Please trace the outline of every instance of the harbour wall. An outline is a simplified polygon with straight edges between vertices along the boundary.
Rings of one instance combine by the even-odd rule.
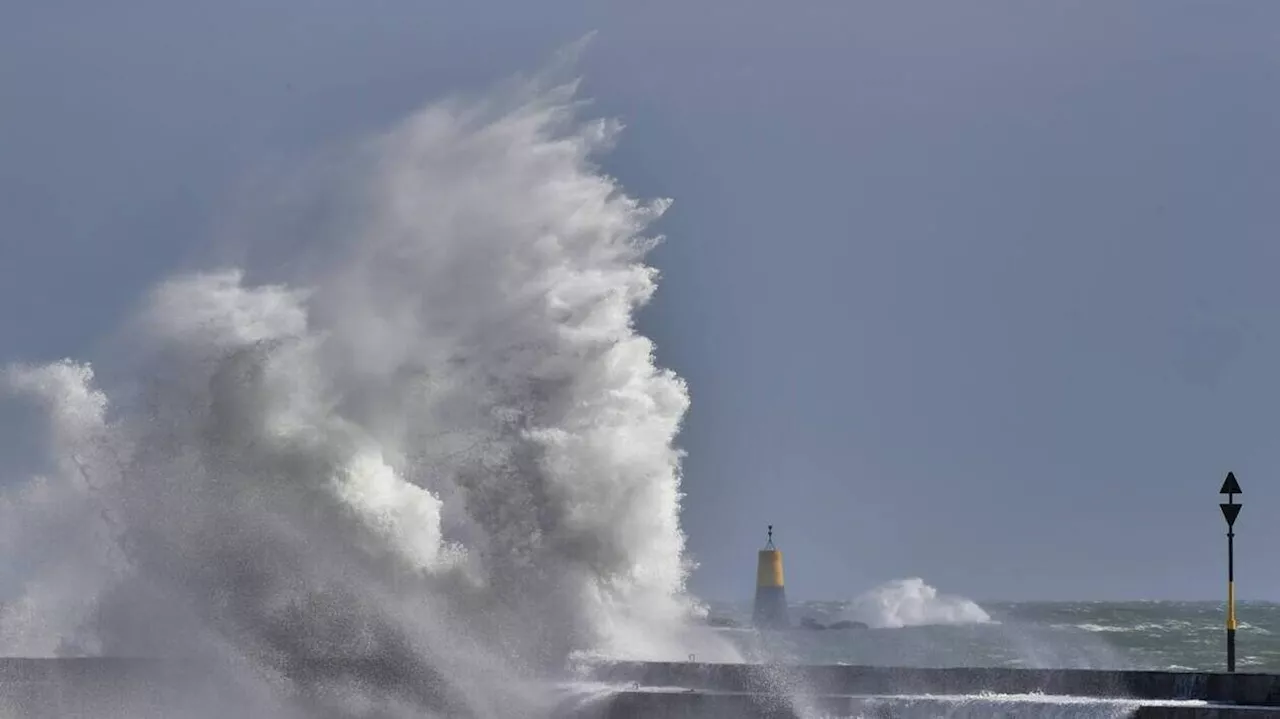
[[[800,719],[811,716],[840,717],[883,717],[887,719],[910,719],[942,717],[964,719],[1069,717],[1124,716],[1128,719],[1261,719],[1279,716],[1280,712],[1263,707],[1204,705],[1137,704],[1116,709],[1105,705],[1066,705],[1049,702],[1027,702],[1016,704],[982,701],[962,704],[942,699],[885,700],[880,698],[837,696],[806,697],[800,702],[790,702],[776,695],[689,692],[685,693],[623,691],[611,697],[601,710],[592,715],[592,719]]]
[[[1276,707],[1280,717],[1280,674],[1174,672],[1130,670],[978,668],[920,668],[830,665],[789,666],[701,663],[614,662],[595,666],[590,673],[593,679],[629,685],[677,687],[705,692],[760,693],[790,692],[816,695],[889,694],[976,694],[987,692],[1006,694],[1040,693],[1081,697],[1186,700]]]
[[[793,719],[800,704],[832,716],[892,716],[955,715],[955,699],[940,695],[1035,694],[1134,700],[1136,719],[1256,719],[1280,716],[1280,675],[1141,671],[950,668],[933,669],[860,666],[786,666],[696,663],[611,662],[593,665],[576,678],[610,683],[620,689],[580,715],[597,719],[646,719],[654,717]],[[203,662],[144,659],[40,659],[0,658],[0,714],[27,717],[152,717],[222,717],[237,714],[235,692],[228,692],[230,669]],[[322,687],[349,680],[381,686],[388,692],[440,702],[448,694],[418,667],[379,661],[324,660],[301,662],[284,673],[302,686]],[[1022,716],[1034,707],[1034,702],[1004,716]],[[1160,705],[1177,700],[1205,705]],[[928,713],[932,701],[940,712]]]

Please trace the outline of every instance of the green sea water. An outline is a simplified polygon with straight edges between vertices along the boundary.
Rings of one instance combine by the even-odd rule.
[[[914,626],[874,626],[902,623],[892,617],[867,629],[818,631],[801,629],[762,633],[747,628],[719,630],[751,657],[799,662],[941,667],[974,666],[1224,671],[1226,648],[1224,605],[1219,602],[1144,601],[1140,602],[985,602],[980,605],[988,620],[967,616],[917,617]],[[1247,602],[1238,603],[1237,672],[1280,672],[1280,604]],[[866,620],[866,615],[851,614],[848,602],[803,602],[790,605],[793,624],[805,617],[824,623],[851,618]],[[749,606],[713,604],[712,615],[748,625]]]

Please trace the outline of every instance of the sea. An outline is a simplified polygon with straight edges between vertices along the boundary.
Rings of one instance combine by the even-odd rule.
[[[834,630],[795,629],[778,632],[758,632],[749,628],[750,604],[710,603],[711,617],[734,622],[741,627],[717,629],[750,657],[802,663],[936,667],[1000,667],[1138,669],[1184,671],[1223,671],[1226,657],[1225,610],[1222,602],[1150,601],[1121,602],[1091,601],[983,602],[964,611],[902,618],[867,611],[855,602],[837,601],[792,602],[789,617],[797,627],[805,617],[823,625],[849,619],[865,622],[869,628]],[[1242,602],[1237,604],[1237,672],[1280,672],[1280,603]]]

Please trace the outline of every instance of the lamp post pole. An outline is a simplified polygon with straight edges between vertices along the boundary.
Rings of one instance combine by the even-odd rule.
[[[1235,643],[1237,626],[1235,610],[1234,567],[1234,524],[1239,514],[1242,505],[1235,502],[1234,495],[1243,493],[1233,472],[1229,472],[1221,488],[1219,493],[1227,495],[1227,502],[1219,505],[1228,526],[1227,538],[1228,582],[1226,613],[1227,663],[1227,673],[1235,673]]]

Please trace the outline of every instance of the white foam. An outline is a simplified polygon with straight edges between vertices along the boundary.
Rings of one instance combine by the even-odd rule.
[[[845,611],[845,617],[864,623],[873,628],[897,628],[928,625],[953,625],[991,622],[991,618],[977,603],[963,597],[943,594],[919,578],[907,578],[887,582],[860,595],[852,601]]]
[[[84,361],[10,368],[7,388],[47,408],[48,473],[4,492],[0,525],[21,589],[0,611],[6,653],[49,654],[64,650],[147,653],[214,647],[265,664],[301,652],[386,654],[440,671],[480,715],[520,715],[521,700],[506,677],[560,662],[573,652],[648,659],[737,658],[736,650],[712,631],[689,626],[700,610],[684,589],[689,566],[679,523],[681,454],[674,442],[689,401],[683,380],[654,364],[652,343],[633,329],[633,314],[654,294],[656,274],[643,260],[656,241],[647,231],[669,203],[633,200],[594,161],[615,139],[618,123],[579,119],[574,85],[535,80],[476,101],[435,103],[350,154],[340,207],[346,212],[297,265],[217,268],[171,277],[157,286],[119,335],[130,354],[104,358],[102,379]]]

